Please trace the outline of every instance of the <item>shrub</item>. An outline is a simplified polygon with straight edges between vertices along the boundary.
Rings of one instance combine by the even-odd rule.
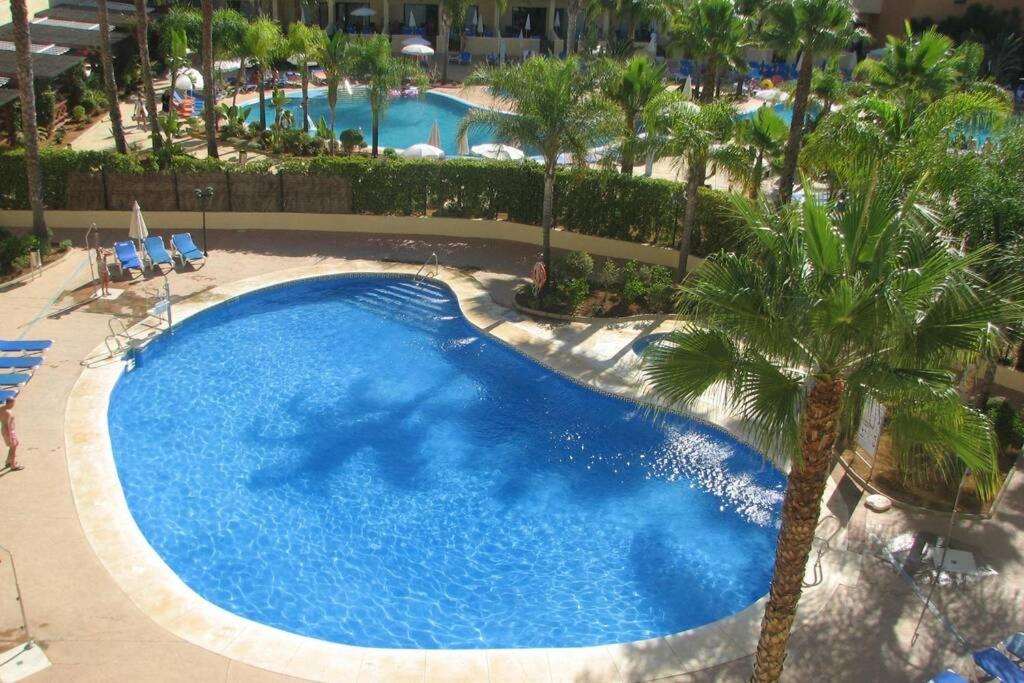
[[[74,122],[78,123],[83,122],[86,118],[86,112],[84,106],[78,105],[72,109],[71,114],[71,118]]]
[[[1021,416],[1004,397],[995,397],[988,400],[986,407],[986,412],[993,425],[1001,450],[1005,452],[1009,447],[1020,448],[1024,443],[1024,420]]]
[[[623,285],[623,298],[627,304],[633,304],[643,300],[647,292],[647,288],[640,276],[638,265],[635,261],[628,261],[622,269]]]
[[[54,120],[56,104],[56,94],[52,89],[46,88],[37,94],[37,124],[44,129],[48,129]]]
[[[91,115],[95,114],[98,108],[96,100],[92,91],[85,91],[82,96],[80,106],[86,114]]]
[[[351,154],[355,148],[361,146],[364,142],[364,136],[361,130],[354,128],[350,128],[342,131],[339,135],[339,140],[345,154]]]
[[[0,275],[7,275],[25,267],[28,263],[28,254],[39,248],[39,241],[35,236],[29,235],[22,236],[14,235],[0,228]]]
[[[613,259],[607,258],[604,263],[600,273],[596,279],[598,284],[604,288],[611,290],[616,288],[621,284],[622,270]]]
[[[70,239],[66,239],[60,241],[58,246],[60,251],[67,251],[73,247],[73,243]]]
[[[672,277],[673,273],[669,268],[662,266],[650,266],[641,268],[641,277],[643,281],[646,270],[647,293],[645,298],[649,308],[653,311],[662,312],[667,312],[671,310],[672,302],[672,294],[674,285]]]
[[[552,279],[559,281],[576,279],[589,280],[594,270],[594,264],[593,259],[587,252],[581,251],[573,251],[556,260],[552,269]]]

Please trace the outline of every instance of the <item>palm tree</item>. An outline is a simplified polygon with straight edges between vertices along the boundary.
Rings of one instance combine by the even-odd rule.
[[[438,39],[442,48],[441,60],[442,64],[441,83],[447,82],[450,30],[453,25],[461,25],[464,21],[469,0],[440,0],[438,4]]]
[[[107,0],[97,0],[97,9],[99,21],[100,54],[104,85],[109,105],[112,130],[117,152],[123,154],[127,153],[127,147],[117,91],[117,87],[110,44],[110,31],[107,4]]]
[[[148,20],[146,0],[134,0],[136,18],[135,29],[139,53],[141,75],[146,104],[147,116],[151,130],[152,150],[156,152],[162,148],[162,138],[152,72],[150,61],[148,39]]]
[[[249,22],[239,11],[227,8],[221,8],[214,11],[212,19],[212,34],[213,52],[216,59],[240,58],[244,57],[241,49],[245,33],[248,28]],[[235,88],[232,100],[232,106],[236,105],[239,88]],[[240,70],[244,72],[244,62],[240,66]]]
[[[890,407],[894,434],[913,431],[924,452],[938,460],[951,454],[976,473],[994,472],[995,442],[989,420],[959,402],[954,369],[976,353],[989,324],[1010,314],[1010,306],[971,271],[981,260],[949,250],[916,204],[916,195],[880,189],[852,195],[840,206],[821,205],[809,191],[803,207],[759,205],[737,196],[734,203],[742,219],[747,252],[714,254],[679,290],[680,309],[687,321],[647,355],[645,373],[656,395],[673,404],[691,405],[711,387],[719,387],[770,453],[791,463],[781,516],[774,570],[751,681],[776,681],[780,678],[818,520],[822,494],[834,459],[841,425],[853,424],[866,396]]]
[[[421,68],[412,61],[393,57],[389,40],[384,36],[375,36],[371,38],[358,40],[354,44],[354,73],[357,78],[367,84],[368,94],[372,118],[372,156],[378,156],[379,138],[379,126],[390,100],[391,91],[400,88],[405,81],[412,81],[421,85],[425,85],[425,77]]]
[[[765,9],[765,21],[762,32],[767,44],[782,52],[791,53],[796,49],[801,53],[800,69],[793,100],[793,116],[786,148],[786,152],[779,180],[779,198],[785,204],[791,197],[803,135],[808,102],[811,86],[814,61],[834,55],[859,38],[867,38],[867,34],[854,26],[855,14],[849,0],[777,0]]]
[[[752,199],[756,199],[766,176],[766,169],[769,174],[777,171],[781,166],[788,129],[787,123],[769,106],[761,106],[750,119],[741,119],[737,124],[733,139],[717,150],[715,161],[716,165],[722,167],[730,177],[743,183],[748,194]]]
[[[299,62],[302,81],[302,109],[303,119],[302,128],[304,132],[309,132],[308,97],[309,75],[309,62],[314,61],[321,52],[323,45],[326,40],[326,35],[320,27],[307,25],[297,21],[290,26],[287,39],[290,58]]]
[[[32,212],[33,233],[39,240],[41,250],[45,253],[49,251],[51,233],[45,220],[35,100],[35,94],[28,9],[25,0],[11,0],[11,10],[16,54],[18,83],[24,141],[29,199]]]
[[[490,109],[473,109],[461,120],[457,136],[466,135],[471,128],[482,127],[493,129],[498,139],[539,150],[544,159],[544,186],[542,210],[543,260],[547,271],[551,273],[550,232],[554,223],[553,205],[557,163],[560,153],[570,153],[577,159],[586,157],[588,149],[600,140],[611,136],[618,126],[619,117],[613,104],[594,89],[593,77],[584,72],[577,57],[569,56],[565,60],[532,58],[521,64],[507,64],[497,68],[477,70],[466,82],[470,84],[483,84],[508,113]]]
[[[567,56],[573,54],[576,50],[576,35],[579,16],[583,8],[584,0],[567,0],[566,7],[566,26],[565,53]]]
[[[636,153],[642,142],[639,133],[638,127],[642,122],[642,115],[649,102],[666,90],[664,78],[665,67],[652,63],[645,55],[636,55],[624,65],[608,59],[604,64],[602,69],[607,72],[599,77],[601,89],[607,98],[620,107],[623,123],[620,134],[621,144],[621,173],[632,175]]]
[[[203,22],[202,28],[201,49],[204,107],[203,113],[204,117],[208,157],[215,158],[219,157],[217,141],[216,93],[214,80],[213,7],[213,0],[202,0],[201,5],[202,18]]]
[[[260,123],[261,128],[267,129],[266,110],[265,83],[267,70],[271,67],[273,61],[279,57],[283,46],[283,40],[279,23],[262,15],[252,21],[244,34],[240,51],[247,63],[255,68],[257,74],[258,84]]]
[[[339,85],[344,77],[354,64],[355,56],[353,41],[349,40],[344,31],[336,31],[333,36],[320,42],[316,60],[325,73],[327,86],[327,97],[330,119],[329,123],[331,132],[329,145],[331,154],[335,154],[337,137],[334,133],[335,127],[336,109]]]
[[[722,143],[730,138],[735,122],[735,111],[730,105],[723,103],[714,103],[701,106],[684,99],[675,91],[665,93],[651,102],[645,114],[645,119],[648,135],[662,138],[665,152],[671,156],[676,157],[680,166],[685,168],[686,177],[683,214],[681,222],[679,248],[679,262],[675,277],[678,282],[686,276],[693,230],[695,223],[699,188],[705,181],[709,162],[713,162],[723,148]]]
[[[739,14],[734,0],[694,0],[682,10],[674,29],[674,44],[686,47],[694,56],[706,60],[707,69],[701,88],[701,101],[710,102],[714,97],[720,74],[727,69],[745,67],[743,49],[747,46],[748,26],[746,20]]]

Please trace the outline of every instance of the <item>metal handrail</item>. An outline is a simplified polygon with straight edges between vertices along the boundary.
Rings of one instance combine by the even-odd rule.
[[[418,285],[427,278],[431,276],[429,272],[421,277],[421,273],[426,269],[432,260],[434,264],[434,270],[433,275],[436,276],[439,270],[439,262],[436,252],[432,252],[415,274],[414,279],[415,284]]]
[[[0,545],[0,550],[6,553],[9,559],[16,592],[16,600],[18,602],[24,630],[27,642],[23,649],[28,651],[32,646],[32,642],[24,604],[15,566],[13,554],[8,548]]]

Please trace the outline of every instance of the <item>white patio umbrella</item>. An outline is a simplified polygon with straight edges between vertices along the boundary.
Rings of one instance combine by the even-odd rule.
[[[408,24],[410,28],[416,28],[416,22],[412,11],[410,9],[409,15],[409,19]]]
[[[471,148],[472,153],[489,159],[506,160],[516,160],[523,159],[525,155],[523,151],[510,146],[498,143],[488,143],[484,144],[476,145]]]
[[[367,24],[367,18],[376,14],[376,11],[368,7],[361,7],[354,10],[350,13],[350,16],[363,18],[363,22],[364,28]]]
[[[468,132],[464,132],[459,138],[457,142],[457,156],[468,156],[470,152],[468,140]]]
[[[148,230],[141,212],[141,208],[136,200],[132,208],[132,212],[129,229],[129,237],[136,240],[141,244],[148,236]]]
[[[437,119],[433,123],[427,142],[427,144],[437,148],[441,147],[439,125]]]
[[[692,85],[692,78],[689,76],[687,76],[682,92],[682,96],[687,99],[691,99],[693,86]]]
[[[522,29],[521,30],[518,36],[519,41],[524,39],[524,33]]]
[[[414,44],[408,45],[402,48],[401,53],[405,55],[418,56],[429,56],[434,54],[434,50],[429,45]]]
[[[503,65],[505,61],[507,47],[506,46],[506,42],[503,37],[499,43],[499,51],[498,55],[499,63]]]
[[[186,91],[200,89],[204,87],[204,81],[199,71],[193,68],[187,68],[180,72],[175,79],[174,86],[176,90]]]
[[[402,41],[403,46],[419,44],[420,45],[425,45],[429,46],[431,44],[421,36],[410,36]]]
[[[527,34],[531,31],[532,28],[531,23],[531,18],[528,14],[526,19],[525,26],[525,30]]]
[[[477,13],[477,18],[475,23],[476,23],[477,34],[482,36],[484,32],[484,28],[481,14]]]
[[[755,98],[768,102],[775,103],[786,102],[789,98],[788,93],[778,89],[773,88],[769,89],[757,90],[754,94]]]
[[[345,92],[349,95],[353,95],[353,89],[351,83],[348,78],[344,78],[343,85]]]
[[[657,49],[657,34],[652,31],[650,38],[647,48],[647,50],[652,56],[656,55]]]
[[[214,69],[224,72],[231,72],[239,70],[242,65],[242,59],[228,59],[226,60],[219,60],[214,63]]]
[[[442,149],[436,146],[430,144],[418,143],[407,148],[401,152],[401,156],[405,158],[426,159],[443,159],[445,155]]]
[[[560,14],[556,12],[555,14],[554,21],[554,28],[560,28]]]

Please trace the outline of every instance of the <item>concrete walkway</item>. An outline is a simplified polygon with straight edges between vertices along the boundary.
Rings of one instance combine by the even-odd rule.
[[[156,276],[113,285],[125,291],[113,301],[91,301],[85,288],[64,299],[60,305],[79,304],[60,315],[42,318],[30,329],[30,336],[56,339],[55,347],[16,405],[25,471],[0,474],[0,544],[13,550],[32,634],[45,649],[54,666],[30,680],[47,681],[276,681],[297,680],[250,667],[177,639],[140,612],[98,561],[82,531],[70,489],[64,450],[64,407],[85,358],[108,334],[107,323],[113,314],[140,319],[164,280]],[[878,556],[870,538],[891,539],[912,529],[944,533],[946,516],[892,512],[877,516],[859,507],[853,514],[848,536],[850,549],[862,553],[860,579],[838,587],[829,604],[794,635],[785,678],[791,681],[923,681],[946,666],[958,667],[961,649],[939,620],[926,613],[916,645],[910,641],[922,605],[906,581]],[[211,259],[202,269],[169,273],[174,298],[195,297],[214,286],[286,268],[354,258],[421,262],[434,250],[443,264],[469,269],[497,303],[506,304],[538,255],[532,247],[487,241],[322,233],[218,232],[211,234]],[[1024,478],[1019,471],[994,520],[958,523],[953,546],[974,548],[999,574],[935,590],[935,601],[976,650],[1023,628]],[[547,339],[552,352],[581,353],[596,375],[585,379],[598,382],[604,371],[619,365],[631,340],[655,328],[650,322],[617,325],[549,324],[522,319],[517,324],[537,339]],[[35,280],[0,293],[0,337],[15,338],[86,257],[77,250]],[[7,561],[0,565],[0,650],[22,640]],[[672,679],[679,681],[735,681],[745,679],[751,663],[744,658],[725,666]],[[82,241],[80,231],[56,236]],[[116,235],[103,234],[107,245]]]

